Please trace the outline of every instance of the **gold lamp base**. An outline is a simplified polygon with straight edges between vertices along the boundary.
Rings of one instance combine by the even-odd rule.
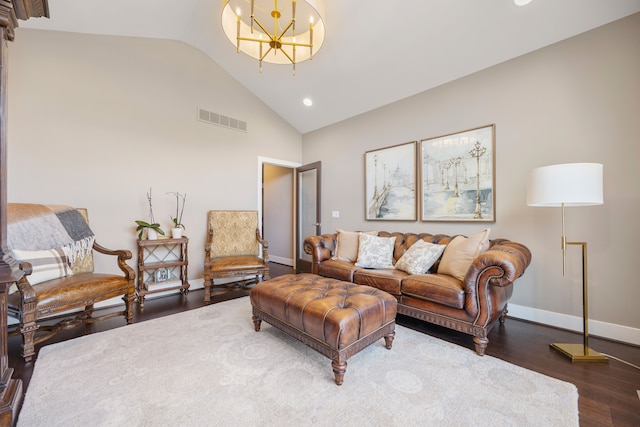
[[[572,362],[578,361],[587,362],[608,362],[608,358],[602,354],[588,347],[586,347],[582,344],[564,344],[554,343],[549,346],[558,351],[572,360]]]

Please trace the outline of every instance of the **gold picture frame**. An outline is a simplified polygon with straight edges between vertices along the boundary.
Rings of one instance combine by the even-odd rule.
[[[492,124],[463,131],[421,140],[419,144],[420,180],[421,184],[420,221],[453,221],[496,222],[495,149],[495,124]]]
[[[374,220],[417,221],[416,186],[417,182],[416,169],[416,141],[410,142],[365,152],[365,220]]]

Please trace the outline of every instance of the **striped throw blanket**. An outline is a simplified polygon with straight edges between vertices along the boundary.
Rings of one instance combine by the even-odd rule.
[[[53,205],[11,203],[7,204],[7,245],[10,250],[25,250],[30,251],[47,250],[65,247],[69,248],[69,260],[72,264],[77,257],[82,258],[91,251],[95,238],[94,234],[80,213],[72,207],[61,205]]]

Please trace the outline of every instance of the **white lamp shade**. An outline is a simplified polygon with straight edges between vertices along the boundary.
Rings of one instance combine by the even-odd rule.
[[[527,195],[527,205],[532,206],[577,206],[603,205],[603,165],[598,163],[570,163],[540,167],[532,170],[529,175]]]

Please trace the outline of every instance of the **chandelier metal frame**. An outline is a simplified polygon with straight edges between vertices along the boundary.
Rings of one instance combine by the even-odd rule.
[[[238,53],[242,52],[259,60],[259,68],[262,72],[262,61],[279,64],[290,63],[293,67],[293,71],[295,75],[296,63],[311,59],[321,46],[324,40],[324,23],[320,14],[321,6],[319,0],[298,1],[292,0],[289,7],[278,8],[278,0],[273,0],[273,7],[270,11],[256,6],[261,0],[223,0],[222,26],[225,34],[235,45]],[[298,3],[304,3],[300,5],[303,13],[309,15],[309,24],[308,31],[301,33],[296,33],[296,16]],[[242,11],[241,6],[249,6],[249,21],[247,24],[242,18]],[[268,20],[272,20],[273,26],[273,31],[268,30]],[[285,10],[288,16],[283,18]],[[233,19],[235,25],[230,25]]]

